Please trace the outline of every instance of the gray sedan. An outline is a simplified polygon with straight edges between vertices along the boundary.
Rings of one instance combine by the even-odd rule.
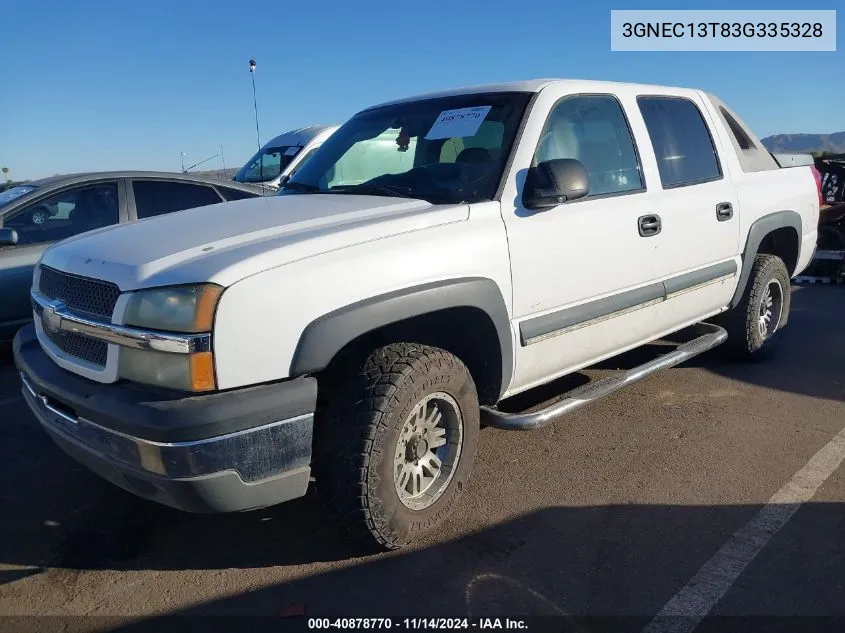
[[[57,176],[14,186],[0,193],[0,314],[0,341],[10,340],[17,329],[31,319],[29,293],[34,265],[43,251],[53,243],[89,230],[190,208],[262,195],[261,187],[189,174],[150,172],[104,172]]]

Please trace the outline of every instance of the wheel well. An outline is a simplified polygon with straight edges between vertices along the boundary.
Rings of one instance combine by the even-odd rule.
[[[794,273],[797,265],[799,253],[799,239],[793,227],[783,227],[772,231],[763,238],[758,249],[758,254],[764,253],[778,256],[779,258],[783,260],[789,272],[790,276]]]
[[[353,340],[336,353],[324,372],[335,374],[339,367],[349,362],[362,362],[364,357],[373,350],[391,343],[416,343],[441,348],[457,356],[467,367],[473,377],[481,404],[493,404],[498,400],[502,385],[502,356],[498,335],[493,321],[483,310],[471,307],[458,307],[439,310],[434,312],[409,318],[374,329]]]

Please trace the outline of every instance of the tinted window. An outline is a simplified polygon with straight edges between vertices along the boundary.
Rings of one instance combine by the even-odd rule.
[[[638,97],[638,103],[655,152],[661,181],[664,187],[687,185],[719,178],[721,173],[712,139],[699,109],[693,102],[682,98],[650,97]]]
[[[628,125],[620,105],[613,96],[600,95],[567,97],[558,103],[551,112],[542,132],[534,158],[534,164],[551,159],[569,158],[576,159],[584,165],[589,178],[589,196],[639,190],[644,188],[637,155]]]
[[[228,201],[237,200],[255,197],[259,194],[226,187],[218,187],[218,189],[223,196]]]
[[[190,208],[198,207],[221,202],[221,199],[212,187],[181,182],[165,181],[133,181],[137,218],[145,218]]]
[[[88,231],[118,223],[119,219],[119,208],[117,186],[112,182],[69,189],[26,206],[3,220],[3,226],[17,229],[19,245],[25,245],[58,241]]]

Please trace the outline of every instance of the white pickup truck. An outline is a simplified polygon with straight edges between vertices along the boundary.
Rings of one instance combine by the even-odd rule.
[[[48,248],[35,271],[31,293],[36,322],[18,334],[13,348],[27,402],[47,432],[65,451],[103,477],[136,494],[187,511],[241,511],[302,497],[313,480],[326,507],[349,532],[383,548],[400,547],[444,520],[469,482],[481,425],[517,430],[534,428],[625,385],[722,343],[739,357],[758,357],[788,320],[790,279],[807,266],[816,245],[819,193],[810,167],[781,168],[747,127],[718,98],[698,90],[574,80],[543,80],[461,89],[391,102],[364,110],[345,123],[274,197],[229,202],[88,233]],[[638,368],[578,389],[542,411],[510,414],[496,405],[510,396],[690,326],[695,335],[676,349]]]

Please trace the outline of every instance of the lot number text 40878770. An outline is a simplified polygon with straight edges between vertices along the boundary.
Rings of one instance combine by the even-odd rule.
[[[386,618],[309,618],[307,623],[308,629],[337,629],[360,630],[378,629],[423,630],[467,629],[490,630],[503,629],[514,630],[523,630],[527,628],[527,624],[523,619],[497,618],[405,618],[400,619]]]

